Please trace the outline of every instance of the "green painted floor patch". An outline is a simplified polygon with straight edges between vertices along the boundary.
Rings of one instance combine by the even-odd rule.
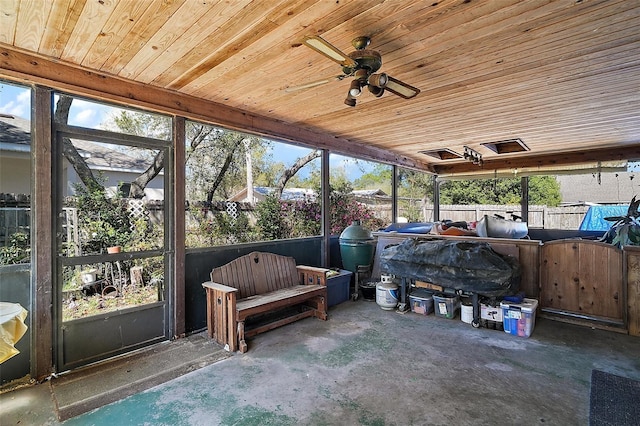
[[[325,385],[319,385],[318,387],[317,385],[318,394],[323,397],[327,399],[332,399],[332,389],[329,387]]]
[[[235,385],[239,390],[245,390],[250,389],[253,385],[253,380],[260,375],[263,371],[262,367],[255,365],[243,367],[241,376],[238,381]]]
[[[284,426],[293,425],[297,423],[296,419],[282,414],[278,414],[268,410],[252,406],[246,406],[242,407],[239,407],[232,412],[224,415],[222,418],[221,425],[264,426],[273,425]]]
[[[384,420],[383,418],[379,417],[372,416],[366,413],[360,416],[358,420],[361,425],[366,426],[386,426],[387,424]]]
[[[310,414],[307,424],[306,422],[305,424],[316,426],[330,426],[333,424],[326,420],[326,413],[318,411],[315,411]]]
[[[221,406],[230,410],[235,409],[237,402],[234,396],[222,392],[216,393],[215,387],[210,382],[208,386],[200,386],[197,379],[189,381],[184,376],[168,384],[164,384],[150,390],[139,393],[112,404],[100,408],[93,411],[71,419],[63,424],[68,425],[82,425],[109,426],[117,424],[136,425],[143,425],[176,426],[198,424],[209,424],[219,413]]]
[[[340,366],[344,366],[349,364],[357,359],[360,359],[362,354],[369,354],[381,351],[388,351],[393,345],[389,338],[381,335],[378,331],[372,329],[368,329],[360,335],[354,338],[345,339],[338,348],[332,350],[325,354],[319,356],[319,360],[325,365],[331,367]]]

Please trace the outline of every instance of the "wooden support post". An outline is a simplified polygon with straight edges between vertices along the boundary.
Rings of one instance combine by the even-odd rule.
[[[630,335],[640,337],[640,247],[630,247],[628,246],[624,248],[626,259],[626,267],[627,301],[627,313],[628,331]]]
[[[239,321],[237,327],[237,331],[239,350],[242,354],[246,352],[248,348],[245,339],[245,326],[244,319],[243,321]]]
[[[130,269],[130,278],[131,286],[134,288],[141,287],[144,285],[143,274],[142,276],[143,271],[143,267],[141,266],[135,266]]]

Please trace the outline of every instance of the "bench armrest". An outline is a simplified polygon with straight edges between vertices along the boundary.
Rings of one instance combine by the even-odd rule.
[[[326,285],[326,274],[330,269],[301,265],[297,265],[296,267],[298,271],[300,283],[305,285],[312,284]]]
[[[208,288],[219,292],[226,293],[238,292],[238,289],[218,283],[212,282],[213,281],[209,281],[202,283],[203,288]]]

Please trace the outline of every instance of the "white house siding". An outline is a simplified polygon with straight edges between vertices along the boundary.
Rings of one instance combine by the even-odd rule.
[[[3,152],[0,156],[0,193],[21,194],[31,194],[31,182],[30,178],[31,174],[31,163],[29,153],[11,153]]]

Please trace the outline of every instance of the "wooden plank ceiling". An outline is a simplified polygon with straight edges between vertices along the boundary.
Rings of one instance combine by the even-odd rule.
[[[501,170],[640,157],[640,2],[627,0],[495,0],[487,1],[465,0],[237,0],[229,1],[189,0],[57,0],[53,1],[3,0],[0,4],[0,76],[28,81],[44,81],[61,89],[75,84],[63,66],[70,65],[138,84],[130,87],[140,90],[151,87],[164,94],[166,89],[188,104],[195,98],[203,102],[180,106],[185,114],[225,124],[225,111],[252,117],[252,130],[343,152],[445,174]],[[351,39],[364,35],[372,38],[369,48],[382,54],[382,71],[422,90],[416,98],[405,100],[388,92],[378,99],[365,90],[353,108],[344,104],[351,78],[290,92],[285,89],[341,74],[341,66],[302,44],[305,36],[319,35],[347,54],[353,50]],[[450,150],[461,155],[467,146],[483,156],[481,166],[463,159],[440,159],[420,152]],[[498,154],[482,144],[519,138],[530,151]],[[39,80],[28,78],[28,64],[38,61],[47,65]],[[205,113],[207,102],[216,107]]]

